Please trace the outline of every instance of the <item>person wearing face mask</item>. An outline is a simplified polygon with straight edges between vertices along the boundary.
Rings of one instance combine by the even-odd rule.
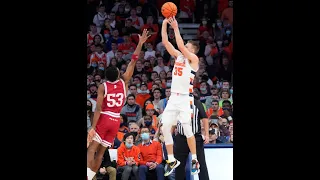
[[[200,101],[203,103],[205,103],[206,99],[211,96],[211,92],[208,90],[208,86],[209,86],[206,81],[202,81],[200,84]]]
[[[197,35],[198,39],[202,38],[202,36],[203,32],[207,31],[209,34],[209,36],[212,36],[212,28],[209,24],[208,26],[208,22],[207,18],[204,17],[203,19],[202,17],[202,21],[197,31]]]
[[[150,134],[150,139],[153,140],[155,133],[156,135],[157,128],[156,123],[158,122],[158,118],[154,115],[147,115],[143,117],[141,123],[142,123],[141,125],[148,128],[150,133],[149,136]],[[150,105],[152,105],[151,103]]]
[[[138,179],[138,167],[140,160],[139,156],[140,154],[140,149],[132,143],[134,143],[134,136],[132,133],[128,133],[124,135],[123,142],[117,150],[117,161],[118,171],[122,172],[122,180],[128,180],[131,175],[132,172],[137,180]]]
[[[138,147],[140,150],[141,154],[141,158],[139,164],[140,164],[139,169],[139,180],[146,180],[147,178],[147,172],[152,173],[156,173],[157,179],[158,180],[164,180],[164,166],[161,164],[163,159],[162,156],[162,148],[160,143],[156,141],[152,141],[150,138],[150,132],[148,127],[142,127],[141,132],[142,142]],[[156,171],[151,171],[151,170],[155,170]]]
[[[144,82],[143,81],[140,85],[140,89],[137,90],[136,101],[136,103],[140,105],[140,107],[143,107],[146,100],[150,98],[152,96],[149,94],[150,92],[147,88],[147,84]]]
[[[213,29],[214,39],[219,40],[219,39],[223,39],[223,37],[225,30],[224,32],[224,27],[222,22],[219,18],[218,20],[217,18],[216,23],[217,24],[213,24]]]
[[[148,59],[150,57],[155,57],[153,58],[157,57],[155,55],[155,50],[154,52],[152,43],[148,42],[150,43],[146,43],[146,47],[147,51],[145,53],[144,59]]]
[[[91,127],[92,122],[93,118],[92,105],[91,101],[87,100],[87,129],[89,130]]]
[[[135,102],[135,96],[133,94],[129,94],[127,97],[127,104],[122,108],[121,113],[126,115],[128,119],[128,121],[132,121],[131,120],[136,122],[137,121],[142,118],[142,112],[141,107],[137,104]]]
[[[107,17],[107,13],[105,11],[105,5],[101,4],[100,6],[99,4],[98,13],[94,16],[93,20],[93,24],[94,22],[97,26],[97,31],[100,32],[102,28],[102,27],[104,24],[104,22]]]

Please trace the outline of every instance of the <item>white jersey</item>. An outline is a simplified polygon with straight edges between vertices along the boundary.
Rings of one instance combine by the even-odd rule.
[[[172,77],[171,92],[182,94],[188,94],[193,92],[193,82],[196,72],[198,69],[196,71],[192,69],[187,58],[180,54],[175,61],[174,67],[172,71]]]

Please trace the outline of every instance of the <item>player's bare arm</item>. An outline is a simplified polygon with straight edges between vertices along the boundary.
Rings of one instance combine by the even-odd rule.
[[[178,27],[178,24],[175,18],[173,17],[172,19],[171,16],[168,20],[168,22],[172,27],[174,30],[176,42],[179,49],[183,55],[184,56],[189,60],[191,61],[191,64],[197,64],[199,63],[199,59],[198,59],[197,55],[196,55],[188,50],[185,46]]]
[[[161,35],[162,37],[162,42],[166,49],[169,53],[170,55],[175,57],[176,60],[177,56],[181,53],[176,49],[175,49],[173,45],[168,41],[167,26],[168,20],[166,19],[164,19],[162,25]]]
[[[95,133],[95,129],[99,118],[101,113],[102,108],[102,104],[104,97],[104,93],[105,89],[103,84],[100,84],[98,88],[97,96],[96,109],[94,113],[92,126],[88,134],[88,141],[91,142],[93,137],[94,137]]]
[[[205,139],[204,143],[207,144],[209,143],[209,125],[208,118],[204,118],[200,120],[203,122],[205,133]]]
[[[132,56],[130,63],[129,63],[125,73],[123,75],[123,79],[126,85],[126,91],[128,90],[128,86],[127,88],[128,83],[132,77],[138,57],[141,51],[142,46],[145,42],[151,35],[148,35],[148,33],[147,29],[144,29],[142,33],[142,35],[138,34],[139,38],[139,42]]]

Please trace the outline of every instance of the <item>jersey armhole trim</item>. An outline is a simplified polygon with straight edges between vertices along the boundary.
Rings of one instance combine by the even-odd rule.
[[[124,95],[125,100],[127,95],[125,83],[123,79],[120,79],[123,85]]]
[[[103,84],[105,89],[104,92],[104,99],[106,97],[107,93],[107,86],[105,81]]]

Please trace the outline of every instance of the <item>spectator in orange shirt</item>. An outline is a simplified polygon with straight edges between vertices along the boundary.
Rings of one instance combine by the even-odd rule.
[[[219,101],[217,100],[212,100],[211,106],[212,104],[211,108],[208,108],[206,113],[208,117],[213,116],[211,115],[220,116],[224,113],[223,112],[222,108],[219,108]]]
[[[123,143],[120,146],[117,151],[117,156],[118,158],[117,163],[118,167],[118,171],[123,171],[122,174],[122,180],[128,180],[131,175],[132,171],[134,175],[137,180],[138,180],[138,167],[140,159],[139,160],[140,153],[140,149],[132,143],[134,143],[134,136],[132,133],[128,133],[124,135]]]
[[[223,21],[226,20],[228,23],[232,25],[233,23],[233,0],[229,0],[229,4],[228,2],[229,7],[223,10],[221,17],[222,22]]]
[[[146,25],[145,23],[141,29],[142,32],[145,29],[147,29],[151,35],[151,37],[147,39],[146,43],[150,42],[151,43],[154,45],[155,45],[155,42],[157,38],[159,31],[159,29],[158,24],[154,23],[154,19],[153,16],[148,16],[147,19]]]
[[[158,117],[157,116],[156,114],[155,116],[155,109],[153,104],[151,103],[149,104],[147,104],[145,108],[146,114],[148,116],[152,117],[152,121],[150,117],[151,125],[151,126],[156,127],[153,129],[157,130],[157,128],[156,128],[159,121]],[[149,125],[145,123],[145,118],[141,118],[137,123],[139,126],[143,125],[141,126],[148,126],[149,128],[150,123]],[[150,130],[151,132],[151,129]]]
[[[136,99],[136,103],[140,105],[140,107],[143,107],[144,106],[144,102],[151,97],[149,93],[150,93],[148,89],[147,88],[147,84],[144,82],[142,82],[140,86],[140,88],[137,92]]]
[[[118,46],[118,50],[124,52],[122,53],[126,55],[127,54],[128,54],[132,46],[135,50],[136,46],[136,44],[132,42],[131,41],[131,37],[130,39],[129,35],[124,35],[123,37],[124,41],[123,43],[119,43]]]
[[[163,159],[162,156],[162,148],[160,143],[156,141],[152,141],[150,138],[150,132],[148,127],[143,127],[141,130],[141,135],[143,142],[138,146],[140,150],[141,154],[141,157],[139,169],[139,180],[146,180],[146,175],[148,171],[156,172],[157,176],[157,180],[164,180],[164,168],[162,164],[161,164]]]

